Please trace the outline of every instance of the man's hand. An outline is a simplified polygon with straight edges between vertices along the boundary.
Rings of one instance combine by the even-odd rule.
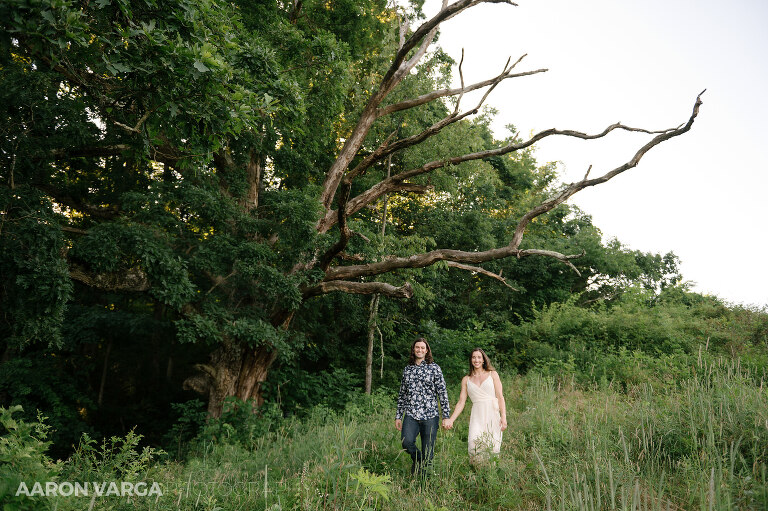
[[[447,419],[443,419],[443,424],[442,424],[444,429],[449,430],[453,427],[453,421],[449,418]]]
[[[396,419],[395,422],[395,426],[398,431],[401,431],[402,429],[402,420],[398,419]]]

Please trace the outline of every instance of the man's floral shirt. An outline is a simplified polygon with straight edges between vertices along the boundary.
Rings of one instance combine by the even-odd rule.
[[[441,369],[438,364],[422,362],[421,364],[406,366],[403,371],[397,406],[396,419],[402,419],[405,414],[416,420],[424,420],[438,416],[438,398],[442,409],[443,418],[448,418],[451,414],[446,385]]]

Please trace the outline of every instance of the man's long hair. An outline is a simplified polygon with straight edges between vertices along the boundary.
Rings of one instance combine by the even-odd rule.
[[[429,344],[424,337],[420,337],[415,340],[412,344],[410,352],[409,365],[416,365],[416,360],[414,348],[416,343],[421,342],[425,342],[427,350],[424,361],[429,364],[433,363],[433,359],[431,349]]]
[[[494,371],[495,369],[486,353],[480,348],[476,348],[472,350],[469,356],[469,367],[468,376],[472,376],[475,370],[474,366],[472,364],[472,355],[476,352],[482,353],[483,361],[483,368],[487,371]]]

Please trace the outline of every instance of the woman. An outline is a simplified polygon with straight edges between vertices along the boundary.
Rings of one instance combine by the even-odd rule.
[[[477,462],[487,452],[499,453],[502,439],[502,433],[507,427],[506,408],[501,381],[485,352],[477,347],[470,355],[468,375],[462,379],[460,396],[452,415],[444,424],[445,429],[451,429],[455,420],[462,413],[468,394],[472,402],[472,406],[469,424],[468,447],[471,462]]]

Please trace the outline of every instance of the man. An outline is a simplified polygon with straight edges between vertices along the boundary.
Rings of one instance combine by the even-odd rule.
[[[411,474],[426,477],[426,470],[430,465],[433,457],[436,434],[439,427],[438,400],[442,409],[443,423],[451,414],[445,381],[440,367],[433,361],[431,349],[424,338],[417,338],[412,345],[409,363],[403,371],[398,399],[395,426],[401,432],[402,446],[409,454],[413,461]],[[421,436],[421,449],[417,448],[415,441],[417,436]]]

